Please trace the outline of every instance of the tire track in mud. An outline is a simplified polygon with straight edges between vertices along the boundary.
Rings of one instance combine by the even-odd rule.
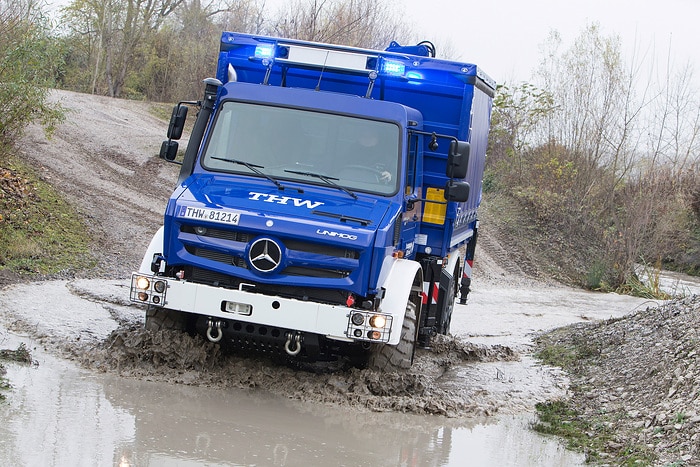
[[[156,158],[168,125],[149,113],[149,104],[55,90],[50,97],[67,108],[67,121],[59,126],[49,140],[40,127],[34,125],[27,130],[21,149],[24,156],[39,168],[43,177],[64,194],[88,221],[91,237],[96,240],[95,254],[98,265],[92,272],[101,277],[127,277],[138,264],[152,236],[162,223],[163,211],[177,179],[178,169],[175,165],[165,163]]]

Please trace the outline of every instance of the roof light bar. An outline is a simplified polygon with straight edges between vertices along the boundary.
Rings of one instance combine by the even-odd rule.
[[[337,50],[329,48],[304,46],[286,43],[277,44],[258,44],[255,49],[255,58],[264,61],[273,59],[277,62],[293,64],[307,67],[333,69],[363,74],[368,74],[377,71],[384,76],[403,77],[407,75],[407,65],[399,60],[392,60],[369,54],[357,52]],[[412,74],[411,79],[421,79],[421,75]],[[379,61],[379,69],[376,68]]]
[[[320,48],[299,46],[292,44],[283,44],[288,50],[288,54],[286,58],[278,58],[279,61],[284,61],[301,65],[322,68],[330,68],[363,73],[368,73],[372,70],[367,66],[370,59],[376,59],[376,56],[360,53],[356,53]]]

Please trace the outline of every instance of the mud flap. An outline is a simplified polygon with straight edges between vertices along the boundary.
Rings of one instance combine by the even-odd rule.
[[[459,289],[460,293],[459,303],[463,305],[467,304],[467,299],[470,292],[471,280],[471,273],[473,265],[475,250],[478,238],[478,220],[474,229],[474,234],[468,243],[466,249],[464,267]]]
[[[448,334],[456,293],[456,282],[455,277],[442,267],[442,264],[435,261],[427,261],[423,263],[423,268],[426,273],[426,285],[423,300],[424,310],[420,320],[419,345],[426,348],[430,346],[431,337],[437,334]],[[451,265],[456,273],[459,273],[459,266]]]
[[[454,308],[455,296],[455,278],[444,270],[442,270],[440,275],[439,286],[439,293],[436,320],[436,331],[440,334],[448,334],[450,327],[452,313]]]

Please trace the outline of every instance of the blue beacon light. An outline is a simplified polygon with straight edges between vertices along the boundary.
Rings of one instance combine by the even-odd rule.
[[[274,46],[270,45],[257,45],[255,51],[255,58],[265,59],[274,58]]]

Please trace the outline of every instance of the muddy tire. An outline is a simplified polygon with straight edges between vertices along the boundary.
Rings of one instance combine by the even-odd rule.
[[[146,311],[145,328],[149,331],[156,332],[162,330],[172,330],[187,331],[187,315],[183,312],[157,307],[149,306]]]
[[[415,303],[409,300],[406,309],[400,340],[396,346],[387,344],[374,346],[370,351],[367,366],[368,369],[379,371],[392,371],[409,369],[412,365],[415,351],[415,346],[417,331],[417,307]]]

